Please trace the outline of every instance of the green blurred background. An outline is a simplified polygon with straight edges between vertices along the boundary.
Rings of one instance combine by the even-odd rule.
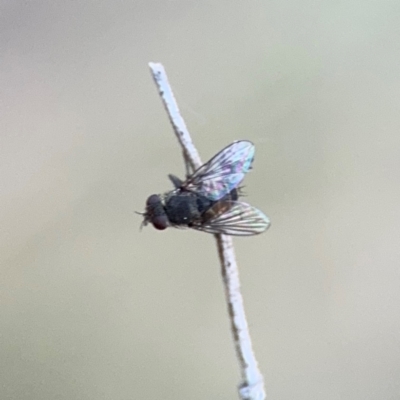
[[[214,237],[194,231],[139,229],[141,218],[133,212],[143,210],[146,196],[171,188],[166,173],[184,175],[181,153],[148,69],[148,61],[163,62],[187,124],[204,161],[235,139],[249,139],[256,144],[256,162],[245,183],[249,202],[264,211],[273,221],[269,232],[253,238],[235,240],[245,302],[253,341],[270,399],[400,399],[400,134],[400,2],[396,1],[172,1],[12,1],[0,2],[0,200],[0,399],[28,400],[79,399],[235,399],[239,374],[229,327]]]

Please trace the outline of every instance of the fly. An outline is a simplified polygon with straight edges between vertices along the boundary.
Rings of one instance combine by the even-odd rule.
[[[158,230],[163,230],[169,227],[190,228],[214,234],[223,234],[237,236],[249,236],[263,233],[270,225],[270,220],[263,212],[244,202],[238,201],[240,193],[239,185],[251,167],[254,158],[255,148],[251,141],[242,140],[234,142],[226,147],[195,171],[184,182],[170,173],[169,178],[174,185],[174,189],[163,194],[153,194],[147,198],[143,222],[144,226],[150,223]]]

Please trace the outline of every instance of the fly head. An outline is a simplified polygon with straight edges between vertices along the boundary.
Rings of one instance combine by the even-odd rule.
[[[162,230],[166,229],[169,225],[168,218],[165,212],[163,201],[160,195],[152,194],[154,195],[149,196],[146,202],[146,209],[144,214],[144,218],[143,225],[146,225],[149,221],[157,230]]]

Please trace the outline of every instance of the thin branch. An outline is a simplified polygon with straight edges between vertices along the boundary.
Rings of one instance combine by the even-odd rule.
[[[262,400],[266,398],[263,377],[259,369],[252,347],[251,339],[245,314],[243,302],[243,298],[240,291],[240,283],[239,276],[232,239],[229,235],[215,235],[219,254],[226,297],[236,351],[240,366],[241,371],[242,381],[239,387],[239,395],[242,400]],[[162,64],[156,63],[149,63],[152,74],[174,130],[183,150],[184,154],[194,170],[200,167],[202,164],[199,154],[193,143],[185,123],[180,113],[166,74],[165,70]]]

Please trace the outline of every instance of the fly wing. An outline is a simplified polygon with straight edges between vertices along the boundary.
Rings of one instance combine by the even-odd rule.
[[[259,210],[246,203],[234,201],[224,203],[226,211],[221,213],[200,224],[193,225],[192,228],[214,234],[223,234],[235,236],[249,236],[259,234],[268,229],[270,225],[270,221],[268,217]]]
[[[251,167],[254,158],[255,148],[252,142],[243,140],[244,141],[237,141],[226,147],[198,169],[182,184],[181,188],[185,190],[192,191],[200,194],[211,200],[215,201],[220,199],[237,187],[243,179],[245,175]]]

